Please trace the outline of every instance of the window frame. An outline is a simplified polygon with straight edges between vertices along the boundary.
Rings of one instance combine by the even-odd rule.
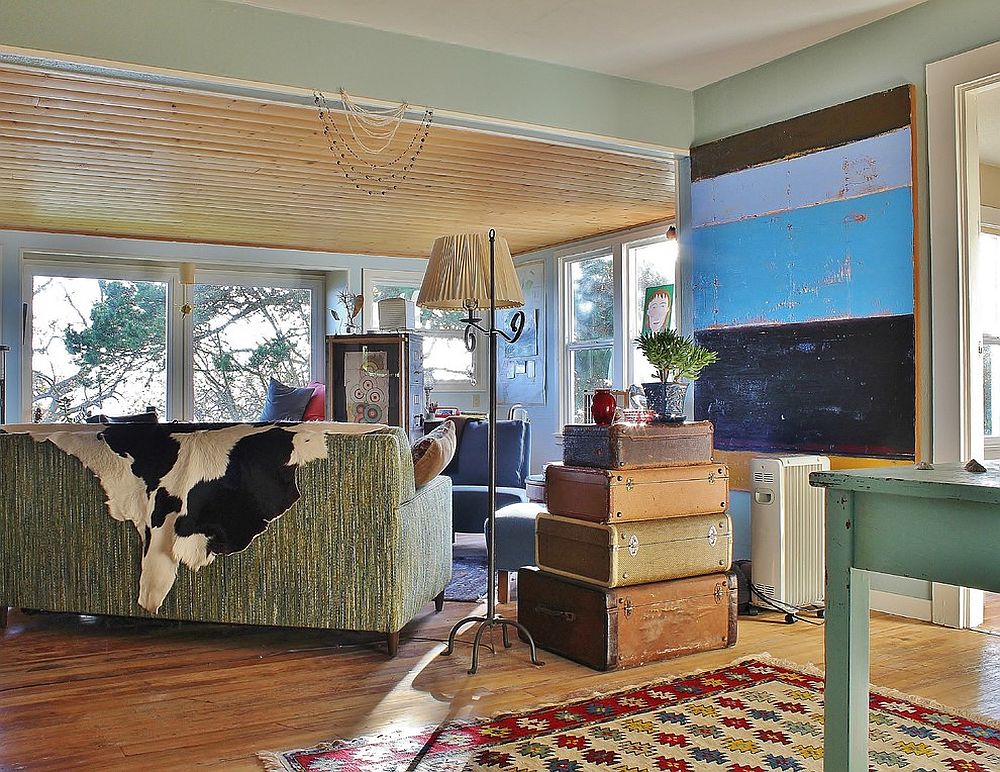
[[[604,246],[581,252],[571,252],[557,258],[559,279],[558,289],[559,307],[559,340],[561,353],[559,359],[559,412],[561,425],[573,422],[574,413],[572,357],[577,351],[611,349],[611,375],[612,385],[619,379],[620,359],[618,348],[618,299],[620,295],[615,267],[620,260],[620,248]],[[574,311],[572,299],[572,283],[571,272],[575,264],[606,256],[611,256],[615,327],[612,337],[581,341],[570,341],[570,333],[574,325]]]
[[[21,253],[21,294],[24,311],[22,335],[24,342],[21,359],[22,421],[32,421],[33,344],[31,337],[33,322],[33,284],[36,276],[55,276],[110,280],[164,282],[167,286],[166,338],[167,342],[166,377],[166,413],[162,420],[193,421],[193,332],[189,317],[180,313],[181,305],[193,302],[194,287],[180,283],[180,261],[147,260],[137,255],[126,259],[97,254],[56,253],[33,250]],[[322,381],[325,376],[325,336],[326,281],[321,273],[306,271],[263,271],[252,265],[199,265],[196,274],[196,284],[220,284],[244,286],[264,286],[309,289],[312,293],[311,379]],[[197,256],[192,256],[183,262],[197,262]]]
[[[364,297],[363,324],[365,329],[373,329],[374,319],[374,287],[380,284],[395,284],[412,285],[417,288],[421,286],[426,269],[410,271],[368,268],[362,268],[362,293]],[[472,357],[473,363],[472,381],[442,381],[435,384],[434,391],[455,392],[480,393],[485,391],[481,377],[488,367],[484,359],[489,346],[478,345]],[[464,341],[464,331],[443,331],[418,328],[415,333],[422,336],[460,339]],[[419,307],[415,313],[419,317]]]
[[[630,286],[633,275],[631,248],[666,239],[666,232],[671,226],[676,227],[678,221],[671,219],[610,236],[592,239],[554,251],[557,279],[556,301],[558,305],[557,347],[559,351],[556,364],[559,428],[556,434],[557,443],[561,441],[562,426],[572,422],[571,351],[582,347],[570,344],[568,334],[572,324],[571,314],[569,264],[610,253],[612,258],[615,330],[612,342],[612,388],[622,388],[623,383],[630,383],[634,369],[630,354],[633,327],[632,312],[636,294]],[[675,265],[673,323],[676,328],[682,329],[682,261],[679,255]]]
[[[324,314],[325,308],[326,284],[322,276],[299,272],[247,271],[229,267],[222,268],[208,267],[196,271],[194,285],[180,285],[181,299],[179,305],[188,304],[194,305],[194,288],[198,285],[257,287],[271,287],[281,289],[308,289],[312,294],[310,321],[311,333],[310,380],[325,383],[325,344],[326,332]],[[194,373],[193,326],[191,316],[179,314],[182,342],[181,354],[182,360],[181,390],[184,420],[194,420]]]
[[[980,213],[980,232],[1000,236],[1000,209],[982,205]],[[1000,459],[1000,435],[986,435],[984,431],[984,454],[987,460]],[[985,351],[985,346],[1000,344],[1000,335],[995,336],[984,332],[980,345],[980,362],[982,362],[982,356]]]

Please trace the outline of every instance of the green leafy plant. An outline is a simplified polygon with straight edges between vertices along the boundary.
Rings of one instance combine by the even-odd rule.
[[[701,346],[695,342],[693,338],[684,336],[672,329],[666,329],[653,333],[645,333],[634,340],[649,362],[654,367],[661,382],[676,382],[683,378],[693,381],[697,379],[704,368],[717,361],[717,353]]]

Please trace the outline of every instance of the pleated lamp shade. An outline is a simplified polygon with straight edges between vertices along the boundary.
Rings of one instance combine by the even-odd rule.
[[[434,242],[426,271],[416,303],[421,307],[452,310],[465,308],[465,300],[473,300],[481,307],[489,307],[490,242],[487,234],[471,233],[440,237]],[[495,243],[495,304],[497,308],[511,308],[524,306],[524,299],[506,239],[497,236]]]

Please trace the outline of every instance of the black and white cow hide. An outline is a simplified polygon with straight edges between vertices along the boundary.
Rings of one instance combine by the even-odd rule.
[[[205,430],[196,425],[170,424],[124,424],[99,427],[99,431],[30,431],[38,441],[47,440],[75,457],[96,474],[106,493],[109,512],[115,519],[132,522],[140,534],[143,552],[138,602],[145,610],[155,614],[173,585],[179,562],[196,571],[217,557],[242,551],[274,520],[286,512],[299,497],[295,474],[298,466],[327,456],[326,433],[341,431],[355,433],[379,429],[372,425],[304,423],[284,426],[243,424]]]

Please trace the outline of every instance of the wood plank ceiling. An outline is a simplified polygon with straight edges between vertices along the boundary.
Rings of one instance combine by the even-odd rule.
[[[645,158],[433,125],[423,151],[404,183],[384,197],[360,191],[340,172],[315,109],[155,85],[0,66],[0,228],[66,232],[211,243],[240,244],[366,254],[426,256],[435,237],[448,233],[496,227],[517,253],[675,216],[675,163],[670,160]],[[392,149],[402,150],[419,127],[405,123]]]

